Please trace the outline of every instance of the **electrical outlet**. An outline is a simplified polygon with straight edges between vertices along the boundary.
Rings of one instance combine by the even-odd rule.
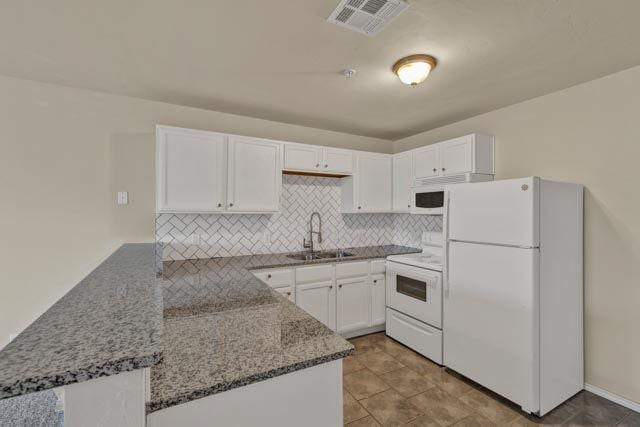
[[[117,204],[120,205],[127,205],[128,203],[128,192],[124,191],[121,191],[117,193]]]

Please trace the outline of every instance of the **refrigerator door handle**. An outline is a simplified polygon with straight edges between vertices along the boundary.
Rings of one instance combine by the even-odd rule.
[[[443,266],[444,274],[443,273],[444,287],[444,297],[448,299],[449,295],[449,239],[448,232],[449,214],[450,196],[450,192],[446,190],[445,195],[445,206],[443,218],[444,240],[445,250]]]

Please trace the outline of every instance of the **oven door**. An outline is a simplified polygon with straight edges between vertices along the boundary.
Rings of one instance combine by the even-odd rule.
[[[386,269],[386,306],[437,328],[442,328],[441,272],[439,272],[402,264],[387,260]]]

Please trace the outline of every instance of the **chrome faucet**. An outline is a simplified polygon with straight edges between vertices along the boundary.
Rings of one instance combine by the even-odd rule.
[[[309,222],[309,240],[303,237],[303,248],[309,249],[309,252],[314,252],[313,239],[313,234],[317,234],[317,238],[318,244],[322,243],[322,221],[319,212],[312,212]],[[313,226],[313,219],[316,215],[318,219],[318,231],[314,231]]]

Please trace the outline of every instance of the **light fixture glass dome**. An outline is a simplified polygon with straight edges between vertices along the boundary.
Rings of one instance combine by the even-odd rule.
[[[429,75],[432,69],[436,66],[437,62],[435,58],[429,55],[420,54],[418,55],[412,55],[401,59],[394,64],[393,71],[404,84],[415,86],[425,81]]]

